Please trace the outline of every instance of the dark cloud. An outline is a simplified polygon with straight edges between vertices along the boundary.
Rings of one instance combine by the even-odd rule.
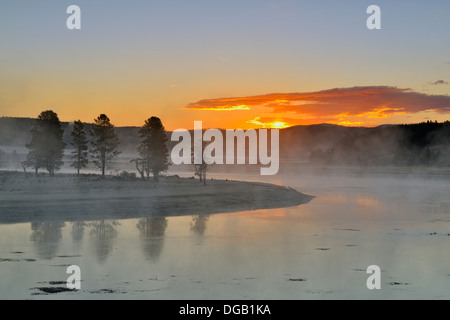
[[[439,80],[429,83],[431,85],[446,85],[449,83],[446,81],[442,80]]]

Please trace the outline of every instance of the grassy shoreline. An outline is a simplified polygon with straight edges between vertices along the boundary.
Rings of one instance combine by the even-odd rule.
[[[52,177],[45,176],[33,177],[17,172],[0,172],[0,223],[16,223],[51,220],[66,221],[86,221],[108,219],[124,219],[157,216],[171,216],[209,214],[296,206],[310,201],[315,197],[298,192],[291,188],[271,184],[229,180],[209,180],[206,186],[191,178],[181,178],[177,176],[162,177],[159,182],[134,179],[126,179],[110,176],[103,179],[96,175],[79,176],[67,174],[63,174]]]

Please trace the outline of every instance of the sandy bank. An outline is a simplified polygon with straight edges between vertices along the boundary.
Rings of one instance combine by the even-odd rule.
[[[174,177],[161,178],[160,182],[136,180],[130,181],[109,177],[102,181],[96,176],[79,177],[68,175],[53,177],[32,177],[26,178],[21,174],[16,174],[0,172],[0,223],[13,223],[48,220],[53,219],[65,221],[138,218],[159,215],[170,216],[208,214],[295,206],[309,202],[313,197],[299,192],[290,188],[270,184],[238,181],[216,180],[208,180],[208,186],[201,185],[197,180]]]

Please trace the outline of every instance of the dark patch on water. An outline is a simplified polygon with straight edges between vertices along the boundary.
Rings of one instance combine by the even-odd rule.
[[[33,295],[46,294],[55,294],[63,292],[74,292],[78,290],[74,289],[70,289],[66,287],[35,287],[37,288],[32,288],[29,290],[38,290],[41,292],[33,293]]]
[[[17,262],[21,261],[20,259],[16,259],[4,258],[0,258],[0,262]]]
[[[0,258],[0,262],[18,262],[23,261],[30,262],[34,262],[37,260],[35,259],[31,259],[27,258],[23,259],[7,258]]]
[[[310,294],[330,294],[334,292],[334,291],[316,290],[307,290],[306,292]]]
[[[117,290],[111,289],[98,289],[100,290],[96,290],[90,291],[90,293],[97,294],[114,293],[125,293],[127,292],[122,292]]]
[[[60,258],[70,258],[81,257],[81,255],[60,255],[56,257]]]
[[[299,282],[303,282],[307,280],[303,278],[302,278],[289,278],[288,281]]]
[[[51,285],[64,285],[68,282],[64,281],[49,281],[48,283]]]
[[[410,283],[394,282],[391,282],[387,283],[388,285],[395,286],[406,285],[410,285]]]

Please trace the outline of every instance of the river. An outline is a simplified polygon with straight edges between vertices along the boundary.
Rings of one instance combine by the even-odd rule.
[[[0,225],[0,299],[293,299],[450,299],[450,175],[442,170],[377,169],[366,171],[357,169],[306,168],[264,177],[254,174],[210,173],[209,177],[270,182],[290,186],[301,192],[316,196],[310,203],[296,207],[198,216],[195,211],[179,217],[152,217],[141,219],[72,222],[38,221],[27,223]],[[62,292],[70,275],[65,272],[70,264],[80,267],[81,290]],[[369,290],[367,286],[367,268],[373,265],[380,266],[380,289]]]

